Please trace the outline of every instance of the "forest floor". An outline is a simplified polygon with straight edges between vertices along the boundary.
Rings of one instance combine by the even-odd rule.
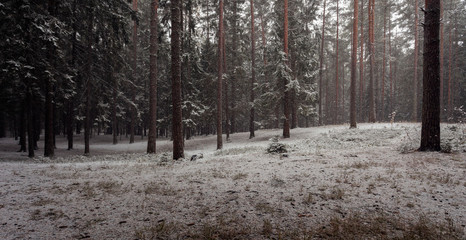
[[[285,155],[267,153],[273,137],[281,134],[281,130],[258,130],[254,139],[248,139],[249,133],[231,134],[231,141],[224,143],[224,149],[216,152],[216,136],[196,137],[186,142],[186,160],[170,161],[171,141],[165,140],[157,141],[157,156],[144,154],[146,146],[145,139],[129,145],[126,138],[117,145],[111,145],[111,136],[94,136],[91,141],[91,157],[84,157],[81,136],[76,137],[75,150],[67,151],[65,137],[57,137],[56,157],[52,159],[40,157],[28,159],[26,153],[15,152],[19,147],[13,139],[0,139],[0,239],[465,239],[466,219],[466,126],[462,124],[442,125],[442,144],[446,153],[431,152],[423,153],[414,151],[419,144],[420,124],[398,123],[393,124],[359,124],[358,129],[350,129],[344,125],[293,129],[290,139],[278,139],[288,151]],[[193,154],[204,156],[196,161],[189,161]]]

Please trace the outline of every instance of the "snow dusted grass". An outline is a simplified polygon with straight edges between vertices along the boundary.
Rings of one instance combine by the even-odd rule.
[[[157,143],[161,153],[156,156],[144,154],[144,143],[111,145],[109,138],[93,148],[96,155],[89,157],[64,153],[53,159],[37,158],[31,161],[23,156],[5,153],[0,164],[0,239],[200,239],[464,239],[466,219],[466,152],[464,125],[446,125],[442,127],[443,144],[451,146],[451,153],[421,153],[413,151],[418,145],[420,128],[419,124],[360,124],[359,128],[350,130],[345,125],[293,130],[291,139],[279,139],[287,148],[287,155],[266,153],[271,140],[280,130],[257,131],[255,139],[248,140],[248,133],[234,134],[223,150],[215,151],[215,136],[197,138],[186,142],[188,160],[191,155],[202,153],[204,157],[196,161],[170,161],[168,140]]]

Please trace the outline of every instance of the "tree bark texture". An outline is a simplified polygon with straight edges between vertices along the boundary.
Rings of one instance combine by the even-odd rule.
[[[321,46],[320,53],[320,57],[319,76],[319,121],[319,125],[323,125],[323,121],[322,102],[322,97],[323,91],[322,93],[323,75],[324,53],[325,35],[325,31],[326,11],[326,0],[324,0],[323,11],[322,30]],[[329,106],[325,105],[326,109]]]
[[[183,127],[182,120],[181,93],[181,37],[180,39],[181,31],[181,14],[182,4],[181,0],[172,0],[171,5],[171,19],[172,23],[171,42],[171,63],[172,85],[172,100],[173,110],[172,117],[173,115],[172,124],[173,148],[173,159],[178,160],[176,159],[184,158],[184,149],[182,127]]]
[[[425,0],[425,16],[424,39],[424,50],[423,81],[423,95],[422,118],[421,145],[419,149],[421,151],[439,151],[440,149],[440,96],[440,63],[439,54],[440,50],[439,41],[440,11],[440,0]]]
[[[254,105],[255,98],[254,94],[255,74],[255,38],[254,33],[255,33],[254,12],[254,0],[250,0],[251,22],[251,73],[250,94],[250,109],[249,130],[250,134],[249,137],[250,139],[255,137],[254,128],[254,116],[255,112]]]
[[[91,82],[92,77],[91,75],[92,57],[93,29],[93,25],[94,15],[92,6],[88,6],[88,12],[89,16],[87,30],[87,61],[85,73],[86,75],[86,89],[85,120],[84,129],[85,127],[84,135],[85,147],[84,154],[89,156],[90,152],[90,136],[92,124],[90,111],[91,109],[91,90],[92,86]]]
[[[440,27],[440,57],[440,107],[440,111],[441,117],[444,107],[444,24],[442,20],[444,15],[444,6],[443,1],[440,1],[440,20],[441,18]]]
[[[419,43],[418,42],[418,37],[419,33],[418,28],[419,23],[418,16],[419,0],[415,0],[415,10],[414,31],[415,36],[414,49],[414,69],[413,90],[413,96],[412,117],[412,121],[417,123],[418,119],[418,113],[417,115],[418,107],[418,56],[419,52],[418,47]]]
[[[336,53],[335,66],[335,101],[334,118],[334,124],[338,124],[339,104],[339,54],[339,0],[336,0],[336,15],[337,13],[336,25],[335,52]]]
[[[132,63],[133,77],[133,81],[136,81],[137,61],[137,46],[138,36],[137,38],[138,30],[138,26],[136,21],[133,21],[133,33],[132,37],[133,47],[132,51],[133,56]],[[134,143],[135,128],[136,122],[136,109],[132,104],[130,112],[131,117],[130,122],[130,139],[129,144]],[[138,4],[137,0],[133,0],[132,4],[132,8],[135,12],[136,11],[138,10]],[[133,104],[135,104],[135,99],[136,91],[132,85],[133,90],[131,96]]]
[[[368,68],[370,69],[369,74],[369,85],[368,89],[369,99],[369,122],[375,123],[376,119],[375,108],[375,104],[374,81],[374,74],[375,52],[375,48],[374,25],[374,8],[375,0],[369,0],[368,15],[369,13],[369,58],[370,56],[369,63],[370,67]]]
[[[350,128],[355,128],[357,127],[356,122],[356,82],[357,60],[358,37],[358,0],[354,0],[353,26],[353,32],[352,51],[351,74],[350,97]]]
[[[284,100],[284,116],[283,133],[283,137],[286,138],[290,138],[290,113],[291,115],[290,106],[290,91],[287,89],[288,81],[285,77],[283,80]],[[284,52],[286,56],[286,63],[288,66],[289,62],[288,39],[288,0],[284,0]]]
[[[381,101],[380,103],[381,109],[380,111],[382,116],[379,118],[383,121],[386,117],[385,104],[386,95],[385,91],[385,87],[386,63],[386,39],[387,33],[386,35],[387,23],[386,19],[387,17],[387,1],[384,1],[383,22],[383,50],[382,71],[382,81],[381,86],[382,90]]]
[[[54,81],[52,73],[45,81],[45,120],[44,153],[45,157],[54,157],[54,125],[53,127],[54,119],[54,106],[53,102],[54,94],[54,88],[53,83]],[[50,43],[48,47],[47,56],[50,65],[53,65],[54,59],[54,46]],[[48,11],[51,16],[55,15],[56,2],[53,0],[48,0]]]
[[[149,131],[148,138],[147,153],[156,153],[156,140],[157,130],[156,126],[157,114],[157,67],[158,35],[157,31],[158,15],[158,0],[152,0],[151,4],[150,35],[150,68],[149,79],[150,83],[149,94]]]
[[[360,37],[360,48],[359,69],[360,83],[359,88],[359,109],[360,121],[363,121],[364,117],[363,112],[363,108],[364,84],[364,33],[364,0],[361,0],[361,9],[360,11],[361,15],[361,19],[360,32],[361,30]]]
[[[222,87],[223,77],[223,45],[223,0],[219,0],[219,24],[218,55],[218,68],[217,91],[217,149],[223,149],[222,130],[222,93],[223,85]]]

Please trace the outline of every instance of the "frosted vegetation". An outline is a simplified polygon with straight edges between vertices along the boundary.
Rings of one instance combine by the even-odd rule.
[[[279,139],[281,130],[263,130],[256,133],[256,138],[249,140],[248,133],[234,134],[223,150],[215,151],[216,136],[198,137],[186,142],[187,160],[171,161],[170,140],[161,140],[158,144],[160,151],[156,156],[138,153],[144,152],[145,144],[143,140],[134,144],[113,146],[109,136],[97,136],[93,138],[94,156],[84,157],[73,152],[57,151],[55,159],[36,158],[31,161],[19,153],[7,152],[8,148],[16,148],[15,141],[2,139],[0,157],[0,239],[107,239],[361,239],[464,239],[466,226],[466,128],[464,124],[442,125],[442,145],[445,153],[421,153],[415,151],[419,144],[420,124],[381,124],[360,124],[358,129],[347,129],[346,125],[292,130],[292,139]],[[193,155],[197,156],[195,161],[190,161]]]

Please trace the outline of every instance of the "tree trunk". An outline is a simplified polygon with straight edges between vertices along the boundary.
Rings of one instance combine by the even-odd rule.
[[[138,26],[136,21],[133,21],[133,33],[132,37],[133,47],[132,51],[133,57],[131,66],[132,66],[133,73],[133,77],[134,85],[136,81],[137,63],[137,46],[138,36],[137,38],[138,30]],[[131,104],[130,111],[130,137],[129,144],[134,143],[135,128],[136,122],[136,109],[133,104],[132,106]],[[132,92],[131,90],[131,95],[132,103],[135,104],[135,99],[136,91],[133,86],[131,86]],[[135,11],[139,10],[138,9],[138,0],[133,0],[132,5],[132,9]]]
[[[35,139],[34,126],[33,127],[34,121],[34,117],[33,106],[34,104],[33,97],[31,93],[32,89],[27,89],[29,90],[27,94],[27,120],[27,125],[28,145],[28,156],[29,158],[33,158],[35,156],[34,151],[36,143]]]
[[[336,45],[335,50],[336,54],[335,67],[335,99],[334,124],[338,123],[339,103],[339,0],[336,0],[337,5],[336,8],[337,15],[336,24],[336,40],[335,38]]]
[[[225,125],[226,139],[228,142],[230,138],[230,134],[229,111],[229,106],[228,89],[229,83],[228,85],[228,80],[226,77],[224,80],[224,96],[225,104],[224,102],[225,110]],[[223,31],[222,48],[223,54],[222,52],[223,58],[223,70],[226,74],[227,73],[226,54],[225,34],[225,31]]]
[[[353,30],[352,53],[351,74],[350,97],[350,128],[356,128],[356,77],[357,65],[357,61],[358,27],[358,0],[354,0],[353,26]]]
[[[290,99],[289,101],[290,96],[290,92],[287,88],[288,82],[286,78],[283,79],[284,101],[284,116],[283,133],[283,137],[286,138],[290,138]],[[289,64],[288,38],[288,0],[284,0],[284,50],[286,57],[286,64]]]
[[[249,130],[250,134],[249,137],[250,139],[255,137],[254,130],[254,116],[255,112],[254,105],[255,98],[254,94],[255,74],[255,39],[254,35],[255,31],[254,16],[254,5],[253,0],[250,0],[251,22],[251,73],[250,94],[250,109]]]
[[[92,125],[91,115],[90,111],[91,107],[91,86],[92,88],[91,79],[91,70],[93,55],[92,57],[92,52],[93,32],[93,23],[94,19],[93,12],[93,6],[88,6],[88,14],[89,20],[88,18],[87,35],[87,58],[86,71],[85,69],[87,79],[86,84],[86,93],[85,116],[85,124],[84,129],[85,127],[84,135],[85,147],[84,154],[89,156],[90,152],[90,133]]]
[[[151,3],[150,36],[150,74],[149,81],[150,79],[149,108],[149,133],[148,138],[147,153],[156,153],[156,134],[157,130],[156,126],[157,110],[157,67],[158,35],[157,31],[158,17],[158,12],[157,14],[158,6],[158,0],[152,0]]]
[[[172,125],[173,147],[173,159],[178,160],[176,159],[184,158],[184,149],[182,127],[183,126],[182,121],[181,94],[181,61],[180,57],[181,51],[181,41],[180,37],[181,31],[181,14],[182,2],[179,0],[172,0],[171,5],[171,19],[172,23],[171,42],[171,62],[172,84],[172,94],[173,116]]]
[[[322,101],[322,97],[323,91],[322,93],[322,88],[323,80],[322,82],[323,74],[324,54],[325,34],[325,30],[326,10],[326,0],[324,0],[323,12],[322,31],[321,46],[320,53],[320,57],[319,76],[319,114],[319,125],[323,125]],[[328,108],[327,104],[325,107]]]
[[[440,90],[440,67],[439,50],[440,52],[439,39],[440,11],[440,0],[425,0],[425,17],[424,40],[424,54],[423,77],[423,96],[422,119],[421,144],[419,151],[437,151],[441,150],[440,145],[440,100],[439,96]]]
[[[440,23],[440,71],[440,99],[440,108],[441,120],[442,118],[442,114],[444,107],[444,24],[442,20]],[[440,19],[443,19],[444,11],[444,6],[443,1],[440,1]]]
[[[222,92],[223,86],[222,88],[223,74],[223,50],[222,44],[223,46],[223,0],[220,0],[219,3],[219,32],[218,37],[219,35],[218,44],[218,68],[217,91],[217,145],[217,150],[223,148],[222,133]]]
[[[387,24],[386,20],[387,16],[387,1],[384,1],[383,23],[383,51],[382,70],[382,81],[381,85],[382,89],[381,101],[380,104],[381,108],[380,113],[381,111],[381,117],[378,118],[383,121],[386,117],[385,106],[385,85],[386,65],[386,30]]]
[[[414,31],[415,36],[414,49],[414,70],[413,89],[414,93],[413,94],[413,100],[412,117],[412,121],[417,123],[418,119],[418,113],[417,115],[418,107],[418,77],[418,51],[419,53],[418,47],[419,43],[418,42],[418,26],[419,22],[418,17],[418,11],[419,5],[418,1],[420,0],[415,0],[415,10]]]
[[[73,148],[73,133],[74,111],[74,101],[75,101],[74,97],[71,97],[71,99],[67,99],[67,111],[66,120],[67,130],[68,150],[74,149]],[[77,1],[79,0],[74,0],[72,4],[72,11],[73,19],[75,19],[72,24],[73,31],[71,40],[72,44],[71,55],[72,53],[71,61],[71,65],[74,69],[76,63],[77,53],[77,21],[75,17],[77,13]]]
[[[389,72],[390,92],[389,113],[391,117],[393,113],[393,84],[392,57],[392,39],[391,12],[391,8],[389,4],[388,9],[388,34],[389,56]]]
[[[24,99],[21,105],[21,110],[19,122],[19,137],[20,137],[19,141],[20,149],[18,152],[25,152],[27,151],[26,142],[26,134],[29,129],[28,128],[28,107],[29,101],[28,103],[27,98],[25,101]]]
[[[448,75],[447,102],[447,121],[451,120],[453,108],[452,107],[452,78],[453,58],[453,42],[452,31],[452,27],[451,25],[449,32],[449,62],[448,71]]]
[[[360,38],[360,49],[359,70],[360,82],[359,89],[359,109],[360,121],[363,121],[364,117],[363,112],[363,106],[364,83],[364,29],[364,0],[361,0],[361,12],[360,10],[361,16],[361,22],[360,29],[361,33]]]
[[[374,123],[375,123],[376,119],[375,108],[375,104],[374,81],[374,74],[375,48],[374,25],[374,8],[375,0],[369,0],[369,5],[368,9],[369,13],[369,44],[370,68],[369,87],[368,91],[369,97],[369,122]]]
[[[238,66],[237,60],[238,50],[238,26],[237,19],[238,21],[238,16],[237,12],[238,8],[237,6],[238,2],[236,0],[232,3],[234,4],[233,9],[233,18],[232,23],[233,27],[232,38],[232,48],[233,60],[232,58],[233,67],[232,65],[233,70],[230,85],[231,97],[230,102],[231,108],[230,106],[231,111],[230,118],[230,132],[235,134],[236,130],[236,123],[235,125],[236,117],[236,112],[235,108],[236,100],[235,92],[236,84],[237,80],[236,69]]]
[[[54,97],[53,75],[52,75],[46,79],[45,96],[45,120],[44,127],[45,125],[44,147],[44,157],[53,157],[54,155],[54,112],[53,95]],[[53,65],[54,57],[54,46],[51,44],[48,45],[47,57],[49,64]],[[50,15],[54,17],[55,13],[56,4],[54,0],[48,0],[48,11]]]

